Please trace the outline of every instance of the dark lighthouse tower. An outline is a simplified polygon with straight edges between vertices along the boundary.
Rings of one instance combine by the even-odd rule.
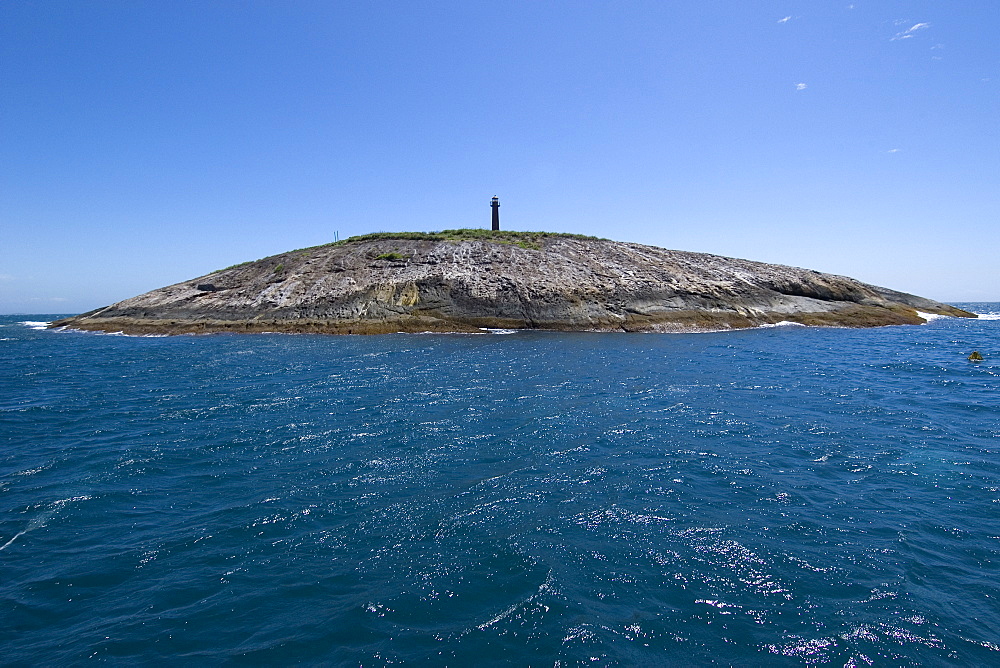
[[[499,222],[499,199],[497,196],[493,196],[491,201],[492,215],[492,230],[497,231],[500,229]]]

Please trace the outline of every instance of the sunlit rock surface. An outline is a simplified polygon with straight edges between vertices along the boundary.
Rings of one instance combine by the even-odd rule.
[[[411,235],[367,235],[328,245],[293,251],[236,266],[152,291],[82,315],[58,321],[53,326],[132,333],[247,332],[383,333],[392,332],[466,332],[489,328],[667,332],[735,329],[787,322],[815,325],[857,327],[924,323],[919,313],[967,317],[976,316],[948,305],[839,276],[799,268],[578,236],[473,230]]]

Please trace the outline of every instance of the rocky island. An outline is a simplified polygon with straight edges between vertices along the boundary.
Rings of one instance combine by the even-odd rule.
[[[125,333],[290,332],[342,334],[372,334],[396,332],[471,332],[489,328],[645,332],[672,332],[738,329],[785,322],[825,326],[860,327],[924,323],[923,313],[973,318],[975,315],[942,303],[864,283],[850,278],[792,267],[574,235],[472,229],[427,233],[375,233],[240,264],[56,322],[50,326]]]

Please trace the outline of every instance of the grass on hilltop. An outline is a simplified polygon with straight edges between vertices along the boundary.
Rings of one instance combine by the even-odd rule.
[[[465,228],[430,232],[377,232],[350,237],[346,239],[302,250],[350,244],[370,241],[391,240],[438,241],[454,242],[478,240],[496,243],[516,245],[525,249],[540,250],[541,246],[539,242],[543,239],[559,237],[587,240],[596,240],[600,238],[580,234],[543,232],[495,230],[479,228]]]
[[[521,241],[534,241],[538,239],[553,237],[562,237],[595,240],[599,238],[580,234],[500,230],[496,231],[488,229],[476,228],[467,228],[463,229],[447,230],[433,232],[378,232],[355,236],[327,245],[341,245],[366,241],[387,240],[463,241],[474,240],[514,243]]]

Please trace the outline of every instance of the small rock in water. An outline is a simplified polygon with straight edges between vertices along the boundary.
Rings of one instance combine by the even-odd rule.
[[[976,362],[983,361],[983,357],[978,351],[974,351],[968,356],[968,360],[972,362]]]

